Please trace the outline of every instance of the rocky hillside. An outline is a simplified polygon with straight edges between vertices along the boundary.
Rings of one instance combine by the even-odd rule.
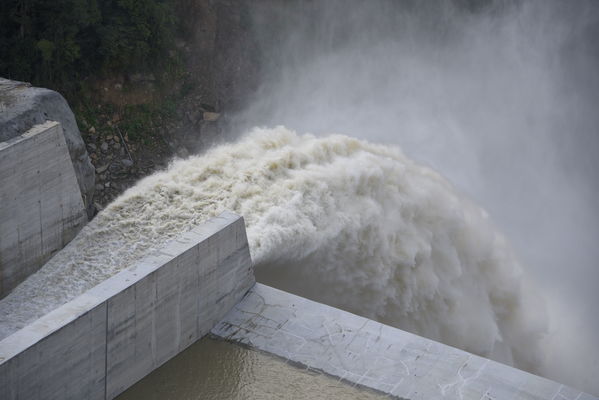
[[[179,55],[181,62],[176,69],[163,74],[152,72],[120,73],[89,80],[88,87],[73,103],[80,129],[96,171],[96,179],[94,205],[98,211],[138,179],[166,166],[169,160],[176,156],[183,157],[202,150],[219,139],[229,115],[239,108],[256,87],[259,67],[258,51],[252,33],[248,4],[240,0],[220,1],[193,0],[186,2],[186,7],[178,10],[182,34],[170,52]]]

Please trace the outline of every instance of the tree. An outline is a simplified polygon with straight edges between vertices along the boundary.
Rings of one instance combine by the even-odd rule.
[[[72,89],[78,81],[90,75],[111,72],[126,72],[143,69],[149,66],[160,66],[162,61],[169,57],[168,51],[172,43],[175,21],[170,0],[94,0],[3,0],[0,4],[0,75],[13,79],[29,81],[35,84],[65,90]]]

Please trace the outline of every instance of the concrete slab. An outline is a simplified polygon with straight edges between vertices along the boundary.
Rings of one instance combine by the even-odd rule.
[[[216,336],[279,356],[293,363],[298,363],[310,369],[335,376],[352,384],[365,386],[397,397],[414,400],[421,399],[598,399],[583,392],[525,372],[410,333],[257,283],[243,300],[230,311],[210,332]]]

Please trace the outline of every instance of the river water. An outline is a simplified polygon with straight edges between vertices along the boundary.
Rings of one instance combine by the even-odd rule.
[[[197,399],[208,400],[226,399],[235,400],[259,399],[263,400],[274,399],[327,399],[336,400],[357,399],[374,400],[388,397],[365,388],[359,388],[333,377],[305,369],[301,366],[291,365],[279,358],[227,342],[205,337],[143,379],[119,396],[117,400],[193,400]]]

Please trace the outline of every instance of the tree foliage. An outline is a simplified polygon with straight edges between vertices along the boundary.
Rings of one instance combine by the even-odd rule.
[[[12,79],[28,81],[35,84],[64,89],[89,75],[115,71],[124,72],[138,71],[161,65],[168,56],[176,22],[172,9],[174,0],[1,0],[0,5],[0,75]]]

